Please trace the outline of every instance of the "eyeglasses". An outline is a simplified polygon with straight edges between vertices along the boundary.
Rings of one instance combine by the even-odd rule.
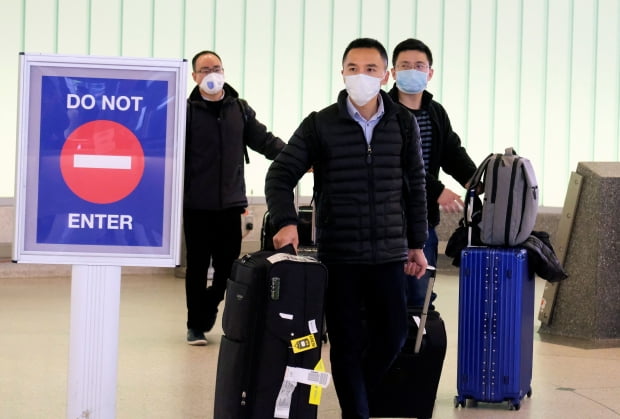
[[[206,67],[204,67],[196,71],[196,73],[207,75],[211,73],[221,73],[223,72],[223,68],[219,66],[217,66],[212,68]]]
[[[409,70],[414,69],[418,71],[423,71],[423,72],[427,71],[430,67],[429,65],[423,62],[417,62],[413,63],[405,62],[397,65],[396,68],[398,70]]]

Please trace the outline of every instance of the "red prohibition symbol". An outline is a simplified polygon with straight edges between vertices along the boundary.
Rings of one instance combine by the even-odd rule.
[[[61,151],[60,158],[60,168],[64,181],[73,193],[86,201],[99,204],[107,204],[119,201],[131,194],[140,182],[144,171],[144,152],[138,139],[130,130],[121,124],[107,120],[95,120],[84,124],[75,129],[68,137]]]

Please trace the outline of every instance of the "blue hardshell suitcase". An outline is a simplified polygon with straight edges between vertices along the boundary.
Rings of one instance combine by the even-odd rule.
[[[455,398],[455,407],[465,406],[468,399],[474,402],[507,402],[510,409],[519,410],[522,398],[531,396],[535,280],[534,274],[529,272],[526,249],[517,248],[468,247],[462,251],[460,268],[457,379],[458,394]]]

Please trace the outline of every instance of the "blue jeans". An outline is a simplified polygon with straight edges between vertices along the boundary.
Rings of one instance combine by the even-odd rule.
[[[429,279],[429,272],[427,272],[423,277],[419,279],[414,276],[407,276],[408,292],[408,306],[415,306],[419,307],[423,306],[424,301],[427,290]],[[434,227],[428,227],[428,237],[424,247],[424,253],[429,266],[436,266],[437,262],[438,248],[438,238]],[[437,295],[433,292],[431,299],[431,303],[436,299]]]

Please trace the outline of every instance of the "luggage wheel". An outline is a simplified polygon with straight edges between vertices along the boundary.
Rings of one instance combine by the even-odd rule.
[[[454,407],[456,408],[460,407],[459,406],[464,408],[466,405],[467,398],[462,399],[458,396],[455,396],[454,399]]]
[[[508,401],[508,404],[509,410],[513,411],[511,410],[519,411],[521,406],[520,401],[510,400],[512,401]]]

